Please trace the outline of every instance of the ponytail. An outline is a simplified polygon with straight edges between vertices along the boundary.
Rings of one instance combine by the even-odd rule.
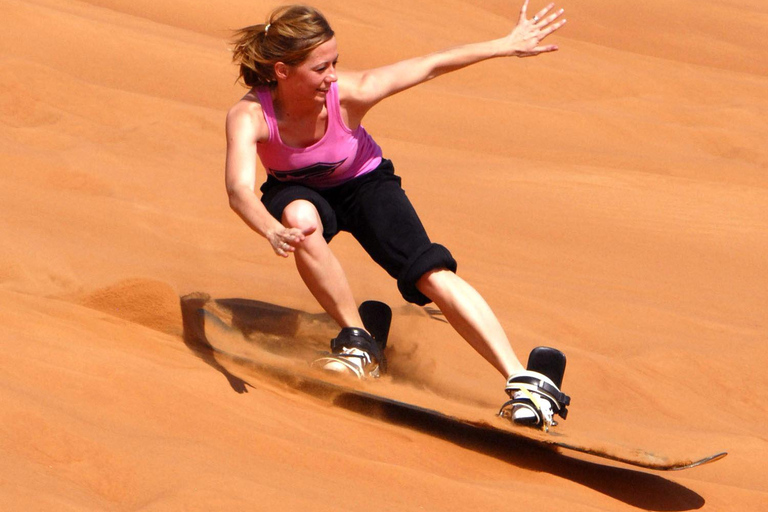
[[[334,33],[324,16],[317,10],[311,7],[299,5],[278,7],[270,15],[267,23],[248,26],[234,32],[232,41],[233,63],[239,66],[239,79],[247,87],[267,86],[272,87],[276,86],[276,79],[273,66],[279,62],[294,66],[299,64],[307,58],[310,52],[333,37]]]

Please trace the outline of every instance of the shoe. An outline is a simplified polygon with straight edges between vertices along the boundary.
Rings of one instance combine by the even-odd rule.
[[[380,369],[378,364],[374,364],[369,354],[363,350],[357,349],[348,349],[344,348],[342,353],[336,354],[330,354],[317,359],[312,365],[318,367],[325,371],[342,374],[350,375],[362,380],[368,377],[376,378],[380,377]]]
[[[365,330],[357,328],[344,328],[331,342],[331,353],[327,353],[313,362],[312,366],[331,372],[351,375],[359,379],[372,378],[378,378],[386,372],[386,358],[376,342]]]
[[[554,416],[550,402],[536,393],[529,392],[526,390],[516,391],[512,396],[512,404],[511,408],[512,420],[516,424],[528,426],[537,426],[546,425],[546,427],[557,425],[557,422],[553,420]]]
[[[532,371],[525,371],[512,375],[508,380],[505,390],[511,399],[503,405],[499,413],[500,416],[510,419],[516,424],[540,428],[546,430],[558,424],[554,419],[555,414],[560,415],[564,420],[567,414],[567,407],[570,403],[570,397],[562,393],[552,380],[540,373]]]

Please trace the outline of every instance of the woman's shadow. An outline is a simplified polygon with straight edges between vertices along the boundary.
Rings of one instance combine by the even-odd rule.
[[[247,393],[249,387],[254,388],[251,384],[241,378],[236,376],[218,362],[214,355],[215,350],[207,338],[205,330],[205,315],[204,306],[211,301],[210,296],[202,293],[193,293],[180,298],[183,329],[183,340],[186,346],[196,355],[214,369],[223,374],[234,391],[238,393]]]
[[[208,294],[197,292],[180,297],[180,302],[183,330],[183,340],[186,346],[206,363],[224,375],[233,389],[239,393],[247,393],[247,387],[254,388],[250,383],[233,374],[216,359],[217,344],[212,342],[206,329],[206,321],[223,319],[229,328],[241,334],[246,340],[252,337],[258,338],[258,347],[268,352],[277,352],[284,356],[307,357],[317,351],[307,343],[286,344],[285,340],[300,337],[302,328],[308,325],[315,331],[314,336],[305,333],[307,338],[315,337],[314,341],[330,339],[326,334],[335,333],[335,325],[327,314],[313,314],[256,300],[234,298],[213,300]]]
[[[477,428],[451,419],[370,400],[353,393],[340,393],[332,400],[334,405],[440,438],[457,445],[533,471],[550,473],[577,483],[640,509],[659,511],[683,511],[701,508],[706,502],[700,495],[685,487],[655,474],[597,463],[571,457],[529,441],[514,439],[491,430]],[[225,314],[227,323],[245,335],[256,333],[270,334],[286,338],[295,336],[304,320],[308,318],[328,322],[326,315],[316,315],[259,301],[244,299],[225,299],[213,300],[207,294],[195,293],[181,297],[184,344],[209,365],[225,376],[234,392],[245,393],[251,384],[231,372],[215,358],[216,349],[206,335],[206,315],[212,310]],[[302,390],[313,395],[312,386],[302,386]]]

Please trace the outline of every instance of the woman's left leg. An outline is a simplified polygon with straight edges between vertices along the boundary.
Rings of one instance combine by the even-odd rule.
[[[525,370],[515,354],[502,327],[488,304],[474,288],[452,271],[444,269],[436,269],[426,273],[415,283],[418,289],[436,304],[451,325],[475,350],[498,370],[506,380],[510,375]]]

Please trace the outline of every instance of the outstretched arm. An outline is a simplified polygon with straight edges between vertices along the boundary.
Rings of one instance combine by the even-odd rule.
[[[515,27],[507,36],[497,39],[459,46],[427,55],[406,60],[371,70],[345,75],[345,99],[355,113],[361,116],[382,99],[439,76],[491,58],[508,56],[527,57],[558,50],[557,45],[541,45],[542,40],[565,24],[565,19],[558,20],[564,12],[563,8],[553,12],[554,2],[543,9],[530,19],[526,18],[529,0],[525,0]]]

